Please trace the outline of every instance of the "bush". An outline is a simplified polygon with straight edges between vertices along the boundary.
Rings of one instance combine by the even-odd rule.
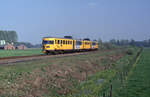
[[[103,43],[103,48],[101,49],[112,49],[116,48],[116,46],[110,43]]]
[[[133,55],[133,50],[132,49],[128,49],[126,52],[126,54],[131,55]]]

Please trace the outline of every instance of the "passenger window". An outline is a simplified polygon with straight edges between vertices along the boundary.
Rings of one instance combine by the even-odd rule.
[[[60,43],[59,39],[58,41],[58,45]]]
[[[55,44],[57,44],[57,41],[55,39]]]
[[[69,45],[69,40],[68,43]]]
[[[61,43],[62,45],[62,41],[61,39]]]
[[[66,43],[67,45],[67,40]]]
[[[63,44],[65,44],[65,40],[63,40]]]

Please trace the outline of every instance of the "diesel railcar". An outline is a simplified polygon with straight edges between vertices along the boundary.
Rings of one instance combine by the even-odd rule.
[[[43,53],[48,54],[62,53],[69,52],[81,51],[96,50],[98,49],[98,43],[97,41],[83,40],[79,40],[64,38],[47,37],[44,37],[42,41],[43,51]]]

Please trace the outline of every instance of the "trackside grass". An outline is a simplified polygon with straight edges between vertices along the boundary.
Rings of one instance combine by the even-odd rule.
[[[18,56],[26,56],[35,55],[42,54],[42,50],[40,49],[28,49],[26,50],[0,50],[0,59],[1,57],[5,57]]]
[[[119,94],[114,97],[149,97],[150,95],[150,49],[144,49],[144,51],[143,51],[137,64],[135,64],[135,65],[128,78],[128,79],[124,85],[124,87],[120,89],[121,90],[117,93]]]

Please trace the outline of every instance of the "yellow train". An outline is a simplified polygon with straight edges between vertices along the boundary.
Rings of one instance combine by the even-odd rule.
[[[67,52],[83,51],[93,50],[97,50],[98,48],[98,42],[96,41],[92,41],[85,39],[87,40],[78,40],[67,38],[62,38],[48,37],[44,37],[42,41],[43,51],[43,53],[48,54],[64,53]]]

